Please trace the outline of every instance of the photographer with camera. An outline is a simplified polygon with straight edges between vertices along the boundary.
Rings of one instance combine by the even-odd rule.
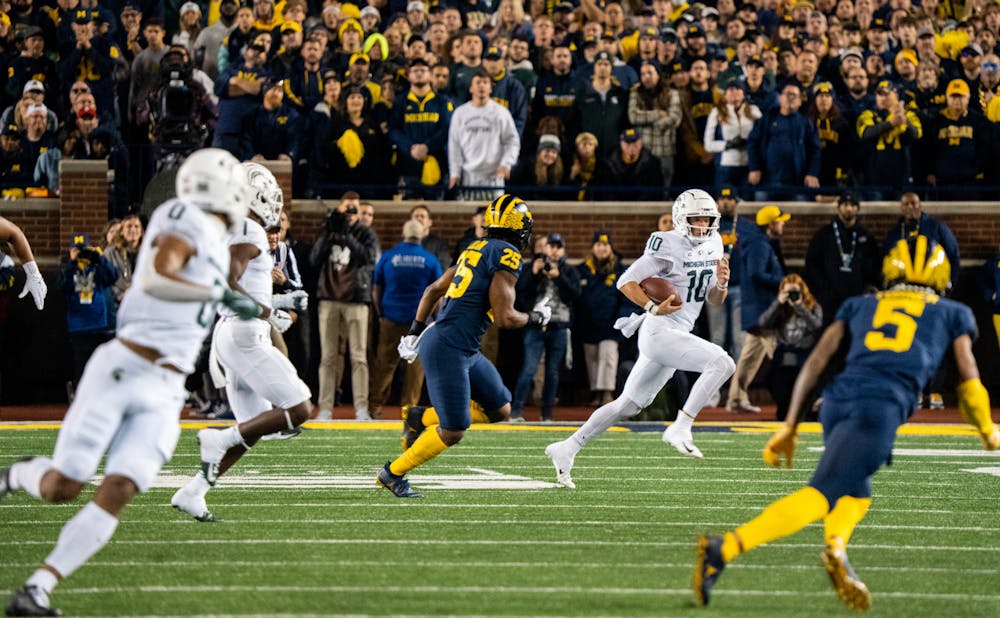
[[[100,247],[91,245],[88,234],[79,233],[72,236],[67,261],[60,270],[57,286],[66,298],[66,322],[73,361],[72,382],[67,391],[72,393],[72,386],[78,383],[88,360],[98,346],[112,339],[115,331],[115,315],[113,286],[117,278],[116,270],[103,256]]]
[[[566,352],[573,305],[581,293],[580,276],[578,271],[567,263],[564,238],[560,233],[551,233],[547,236],[543,251],[536,254],[531,266],[530,276],[526,271],[518,278],[516,308],[527,311],[536,310],[540,305],[548,306],[551,311],[551,318],[547,325],[529,325],[524,328],[524,358],[511,403],[511,420],[523,420],[523,407],[533,388],[535,373],[544,352],[545,358],[545,369],[541,403],[541,421],[553,421],[553,408],[558,388],[559,374]]]
[[[763,329],[776,332],[777,344],[773,364],[767,381],[769,389],[777,405],[777,420],[784,421],[788,410],[793,386],[800,370],[811,351],[822,328],[823,316],[822,308],[816,301],[805,282],[798,274],[789,274],[782,279],[777,297],[761,315],[757,324]]]
[[[351,379],[355,416],[359,420],[370,420],[368,399],[369,389],[369,373],[367,357],[368,330],[374,268],[380,253],[377,237],[372,229],[357,222],[361,196],[350,190],[344,194],[336,208],[328,210],[322,227],[310,255],[311,264],[319,274],[316,295],[318,302],[318,315],[321,356],[319,371],[319,420],[331,419],[338,382],[335,376],[342,375],[337,366],[345,361],[339,352],[341,339],[346,337],[351,361]]]

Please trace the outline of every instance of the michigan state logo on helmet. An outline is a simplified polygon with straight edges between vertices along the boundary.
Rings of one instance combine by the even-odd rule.
[[[487,208],[484,217],[484,224],[487,229],[488,234],[510,240],[515,238],[520,246],[526,246],[530,238],[532,226],[532,215],[527,205],[523,200],[509,194],[504,194],[491,202]]]
[[[882,272],[886,288],[902,283],[932,288],[939,293],[944,293],[950,286],[951,269],[949,261],[942,247],[924,235],[919,235],[913,238],[899,240],[884,258]]]

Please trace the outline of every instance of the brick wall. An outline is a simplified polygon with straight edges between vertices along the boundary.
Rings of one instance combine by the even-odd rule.
[[[107,162],[103,160],[63,160],[60,164],[60,175],[59,244],[57,248],[57,254],[61,253],[68,245],[71,236],[80,233],[87,233],[96,242],[108,220],[108,171]],[[29,240],[34,241],[30,234]]]
[[[60,208],[59,199],[30,199],[2,202],[0,209],[0,214],[20,226],[24,231],[31,245],[37,261],[44,267],[53,263],[60,250],[61,244],[59,232]]]

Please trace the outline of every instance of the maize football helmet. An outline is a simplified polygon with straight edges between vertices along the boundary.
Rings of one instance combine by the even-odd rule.
[[[691,189],[684,192],[674,200],[672,210],[673,222],[676,229],[693,242],[697,244],[709,239],[719,228],[720,214],[715,200],[705,191],[698,189]],[[708,227],[698,226],[697,229],[704,230],[703,235],[695,235],[689,220],[697,217],[708,217],[710,221]]]
[[[943,293],[951,287],[951,268],[950,263],[942,247],[926,236],[919,235],[913,238],[899,240],[891,249],[884,259],[882,270],[885,287],[888,288],[902,283],[931,288],[939,293]]]
[[[491,202],[488,206],[484,215],[484,225],[489,235],[507,240],[522,247],[526,246],[530,239],[533,219],[527,204],[522,200],[509,194],[504,194]]]
[[[178,198],[207,212],[226,214],[231,229],[235,230],[241,225],[247,213],[249,202],[249,188],[245,171],[234,156],[225,150],[214,148],[206,148],[194,152],[185,160],[178,170],[175,181],[176,194]]]
[[[265,230],[280,227],[280,215],[283,205],[283,195],[282,190],[273,174],[264,166],[255,162],[250,161],[242,163],[247,176],[247,180],[251,193],[249,205],[249,210],[259,217]]]

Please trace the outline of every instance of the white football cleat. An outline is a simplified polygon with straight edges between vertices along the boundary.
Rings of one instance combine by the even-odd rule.
[[[694,458],[702,459],[703,455],[699,449],[694,445],[692,435],[690,430],[681,430],[677,424],[673,423],[663,432],[662,439],[664,442],[674,447],[677,451],[686,456]]]
[[[545,452],[552,462],[557,472],[557,482],[564,487],[571,489],[575,489],[575,484],[570,475],[573,465],[575,453],[565,442],[561,441],[550,444],[546,447]]]
[[[203,522],[214,522],[218,521],[208,509],[207,504],[203,496],[198,495],[197,492],[189,490],[187,486],[184,486],[175,493],[171,499],[171,505],[175,508],[189,515],[198,521]]]
[[[225,442],[224,432],[215,429],[208,428],[199,430],[197,436],[200,447],[200,454],[202,462],[202,470],[209,485],[214,486],[219,474],[219,463],[229,449]]]

